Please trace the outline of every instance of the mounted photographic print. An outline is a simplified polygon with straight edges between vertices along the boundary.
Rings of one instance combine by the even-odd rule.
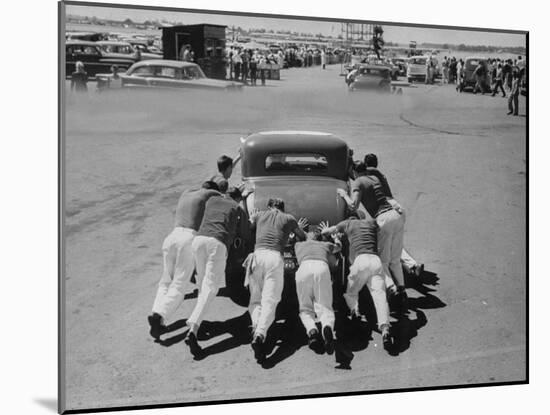
[[[71,412],[158,407],[527,383],[527,318],[528,32],[337,19],[326,17],[282,16],[66,1],[59,3],[60,19],[60,358],[59,411]]]

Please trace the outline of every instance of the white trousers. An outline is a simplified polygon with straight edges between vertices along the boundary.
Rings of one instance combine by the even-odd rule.
[[[403,249],[403,245],[405,218],[405,213],[398,213],[394,208],[379,215],[376,219],[379,226],[378,237],[378,252],[383,265],[386,276],[392,276],[395,284],[399,286],[404,286],[404,276],[400,260]]]
[[[280,301],[284,285],[284,265],[283,258],[280,252],[266,249],[257,249],[254,253],[254,259],[253,268],[249,278],[250,299],[249,310],[255,334],[259,334],[265,337],[268,330],[275,318],[276,307]]]
[[[159,283],[157,292],[152,311],[162,316],[165,323],[169,320],[182,302],[195,267],[191,245],[196,233],[193,229],[180,227],[176,227],[165,239],[162,246],[163,258],[163,272]]]
[[[322,327],[328,326],[334,329],[335,316],[332,307],[332,301],[333,297],[330,271],[327,263],[320,260],[305,260],[300,265],[296,273],[296,287],[300,310],[299,315],[307,333],[316,328],[315,319],[317,317],[321,323]]]
[[[380,259],[377,255],[369,254],[360,254],[355,260],[350,269],[347,288],[344,298],[350,310],[357,310],[358,304],[358,294],[366,283],[372,297],[377,315],[378,325],[380,327],[385,324],[389,324],[389,307],[387,301],[383,267]]]
[[[406,272],[411,272],[412,268],[417,265],[418,265],[417,261],[415,260],[405,248],[403,248],[401,256],[401,260],[403,267],[408,271]]]
[[[216,296],[219,289],[224,283],[225,277],[225,270],[227,255],[227,248],[223,243],[214,238],[199,235],[193,240],[192,247],[197,274],[197,283],[199,287],[199,292],[196,304],[192,313],[187,322],[190,327],[194,325],[199,326],[203,320],[204,314],[210,304]]]

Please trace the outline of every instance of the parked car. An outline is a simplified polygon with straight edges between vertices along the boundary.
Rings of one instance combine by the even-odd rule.
[[[142,60],[159,59],[163,58],[159,54],[149,53],[139,50],[128,42],[112,41],[100,41],[96,43],[100,46],[100,47],[104,53],[108,54],[111,56],[115,56],[118,58],[127,58],[134,59],[134,61]]]
[[[129,68],[136,60],[131,57],[122,57],[119,55],[114,55],[103,52],[98,42],[82,41],[69,41],[66,41],[66,76],[70,77],[75,70],[75,66],[76,62],[80,61],[85,65],[85,69],[89,77],[94,77],[99,73],[109,73],[112,65],[117,65],[122,70]]]
[[[331,224],[335,224],[346,218],[349,212],[345,201],[337,196],[336,189],[348,189],[348,169],[352,154],[345,141],[338,137],[327,133],[300,131],[268,131],[253,134],[242,140],[238,159],[241,166],[241,175],[244,184],[245,208],[249,212],[254,208],[265,211],[269,198],[282,198],[285,202],[285,211],[296,218],[307,217],[311,227],[318,225],[322,221],[327,221]],[[293,246],[295,241],[291,239],[284,253],[286,273],[293,272],[297,269]],[[249,252],[244,251],[233,259],[238,261]],[[253,249],[253,243],[245,242],[243,246]]]
[[[487,59],[480,57],[466,57],[464,63],[462,90],[469,89],[473,89],[476,83],[476,78],[474,73],[480,62],[485,69],[485,73],[484,78],[482,82],[486,91],[490,90],[487,80]]]
[[[236,82],[221,80],[207,78],[199,65],[189,62],[170,60],[156,59],[137,62],[131,66],[125,74],[121,74],[122,82],[122,87],[156,87],[179,88],[209,89],[232,90],[242,90],[242,84]]]
[[[375,90],[385,92],[391,92],[391,73],[389,68],[383,65],[369,64],[358,66],[355,76],[354,74],[348,85],[349,91],[362,90]]]
[[[88,32],[66,32],[66,40],[75,40],[95,42],[108,39],[108,33]]]
[[[161,50],[157,47],[144,41],[140,40],[132,39],[127,40],[135,49],[139,49],[142,54],[146,56],[151,56],[150,59],[162,59],[163,55]]]
[[[390,72],[391,79],[396,81],[399,75],[400,68],[391,61],[391,59],[382,57],[380,58],[374,54],[370,54],[361,60],[360,64],[366,64],[384,66],[388,68]]]
[[[407,70],[407,58],[405,57],[396,57],[391,59],[392,64],[398,68],[398,75],[401,76],[406,76]]]

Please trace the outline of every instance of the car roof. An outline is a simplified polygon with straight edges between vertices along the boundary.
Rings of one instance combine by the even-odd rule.
[[[359,69],[370,69],[387,70],[389,71],[390,70],[389,66],[386,65],[388,64],[361,64],[359,67]]]
[[[196,64],[191,62],[179,61],[175,60],[155,59],[147,60],[139,61],[132,66],[133,69],[144,66],[163,66],[175,68],[195,67],[199,66]]]
[[[328,171],[321,175],[333,177],[345,180],[347,169],[349,150],[346,142],[340,138],[330,133],[321,132],[289,130],[285,131],[266,131],[255,133],[249,136],[242,142],[241,153],[243,159],[242,166],[242,177],[263,176],[271,175],[265,171],[265,160],[268,155],[287,152],[308,153],[319,153],[325,155],[328,161]]]
[[[66,46],[75,45],[81,45],[94,46],[98,46],[98,42],[91,41],[73,40],[67,40],[66,42]]]
[[[131,46],[129,42],[123,41],[97,41],[99,42],[94,42],[101,45],[129,45]]]

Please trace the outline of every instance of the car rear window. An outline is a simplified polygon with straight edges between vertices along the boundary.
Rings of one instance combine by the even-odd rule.
[[[479,59],[471,59],[466,61],[466,65],[468,68],[472,68],[478,66],[479,63],[484,61],[480,61]]]
[[[281,171],[286,172],[290,171],[295,172],[326,172],[328,168],[328,163],[325,155],[313,153],[274,153],[268,155],[265,160],[265,167],[266,171]]]
[[[385,76],[387,72],[387,70],[386,69],[366,68],[362,68],[359,72],[363,75],[368,74],[381,76]]]
[[[425,65],[426,63],[426,59],[424,58],[411,58],[409,61],[409,63],[419,65]]]

